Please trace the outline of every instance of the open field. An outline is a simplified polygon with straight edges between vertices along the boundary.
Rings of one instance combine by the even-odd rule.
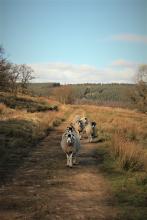
[[[103,107],[99,107],[92,105],[63,105],[52,99],[23,96],[13,97],[14,105],[9,105],[11,99],[9,94],[5,94],[6,99],[4,104],[0,104],[0,138],[1,142],[0,149],[1,165],[0,174],[0,220],[26,219],[43,220],[69,219],[73,220],[77,219],[122,220],[143,220],[147,219],[147,147],[147,119],[146,115],[135,111],[119,108]],[[79,157],[79,164],[72,169],[66,168],[66,159],[60,147],[61,136],[65,128],[77,114],[84,115],[97,122],[97,136],[92,143],[88,143],[87,139],[83,137],[81,143],[81,149]],[[46,109],[46,105],[58,107],[52,109]],[[42,104],[42,109],[38,111],[38,105]],[[29,103],[30,108],[26,107],[26,103]],[[29,110],[33,105],[33,112]]]

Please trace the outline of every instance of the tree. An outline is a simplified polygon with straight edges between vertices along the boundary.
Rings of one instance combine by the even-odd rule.
[[[33,76],[34,70],[33,72],[32,68],[25,64],[19,65],[10,63],[5,57],[5,52],[1,45],[0,48],[0,91],[9,91],[16,95],[18,91],[18,89],[22,89],[21,90],[20,92],[25,93],[27,92],[29,82],[34,78]]]
[[[8,91],[9,89],[9,79],[11,66],[10,62],[8,62],[8,61],[5,57],[5,52],[2,46],[0,46],[0,91]]]
[[[17,94],[19,88],[19,84],[20,76],[21,74],[19,70],[18,65],[14,64],[13,65],[12,63],[11,68],[9,71],[9,80],[10,88],[11,92],[15,95]]]
[[[16,74],[13,74],[17,77],[15,78],[18,79],[20,86],[22,94],[23,93],[27,93],[28,85],[33,78],[34,78],[33,73],[34,73],[33,69],[29,66],[25,64],[21,64],[23,65],[16,65],[15,69],[17,69],[13,72]]]
[[[145,113],[146,111],[147,113],[147,64],[143,64],[145,65],[140,65],[138,69],[138,71],[136,75],[136,84],[134,92],[131,94],[131,98],[133,102],[139,110]]]
[[[142,83],[147,84],[147,64],[142,64],[144,65],[140,65],[138,69],[137,78],[136,76],[137,82],[137,83],[144,82]]]

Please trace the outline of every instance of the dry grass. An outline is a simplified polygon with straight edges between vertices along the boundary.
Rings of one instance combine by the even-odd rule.
[[[12,114],[14,111],[14,110],[7,107],[4,103],[0,103],[0,117],[2,117],[6,115]]]
[[[118,108],[104,107],[88,106],[84,106],[85,111],[87,115],[91,120],[95,120],[97,122],[98,134],[97,132],[99,140],[107,141],[109,136],[110,143],[107,145],[111,148],[111,153],[118,161],[121,168],[128,170],[128,169],[135,170],[141,169],[143,166],[146,167],[147,153],[147,118],[145,114],[139,113],[135,111],[124,109]]]
[[[4,114],[5,113],[7,108],[5,104],[1,103],[0,104],[0,114]]]
[[[146,194],[147,188],[147,115],[138,112],[125,109],[117,108],[88,106],[84,106],[84,109],[87,115],[91,120],[95,120],[97,123],[98,131],[98,135],[99,139],[103,134],[103,137],[109,136],[109,139],[105,138],[102,138],[103,142],[99,142],[99,148],[97,152],[100,157],[102,158],[102,162],[100,168],[103,173],[109,180],[114,194],[116,198],[116,206],[118,206],[120,210],[120,213],[116,219],[124,220],[140,220],[147,219],[147,213],[146,204],[147,198]]]
[[[2,181],[4,179],[1,177],[7,176],[7,173],[11,172],[16,169],[21,163],[23,161],[23,157],[26,157],[36,144],[39,141],[47,135],[54,127],[59,125],[66,117],[66,114],[72,110],[69,106],[65,107],[59,105],[60,107],[58,111],[41,111],[32,113],[27,111],[24,107],[28,102],[28,100],[34,99],[34,98],[25,96],[20,98],[23,102],[23,109],[13,108],[8,107],[2,103],[0,105],[0,177]],[[43,98],[39,99],[35,98],[37,105],[38,104],[43,103]],[[48,101],[46,98],[45,100],[45,106]],[[51,100],[49,100],[49,105],[52,105]],[[9,98],[7,93],[5,99]]]
[[[60,119],[62,120],[64,118],[64,114],[70,109],[69,107],[67,108],[60,107],[60,111],[53,111],[39,112],[29,113],[23,109],[24,110],[15,110],[7,107],[6,105],[2,104],[0,106],[0,121],[6,124],[9,131],[9,123],[10,121],[15,123],[15,121],[22,122],[22,121],[27,122],[29,123],[27,124],[32,124],[33,128],[33,135],[42,136],[46,131],[48,129],[55,126],[54,125],[55,121],[57,121],[58,118],[58,124]],[[22,126],[23,128],[23,124],[20,123]]]
[[[98,130],[102,130],[103,132],[108,133],[112,136],[117,130],[121,134],[122,134],[125,139],[131,141],[135,141],[139,144],[146,148],[147,144],[147,118],[146,114],[138,113],[138,112],[125,109],[118,108],[104,107],[88,106],[84,106],[84,108],[87,114],[91,119],[96,121],[97,123]]]
[[[137,144],[135,142],[131,142],[127,140],[118,134],[118,132],[117,132],[113,135],[112,140],[111,151],[115,158],[118,160],[120,167],[126,170],[139,170],[143,168],[144,166],[144,152],[142,148]]]
[[[57,101],[46,99],[48,98],[38,97],[31,97],[27,95],[19,95],[15,96],[9,93],[0,92],[0,102],[4,103],[7,107],[14,109],[20,110],[24,110],[28,112],[38,112],[52,110],[54,111],[55,109],[57,112],[59,104],[59,103],[55,102]]]

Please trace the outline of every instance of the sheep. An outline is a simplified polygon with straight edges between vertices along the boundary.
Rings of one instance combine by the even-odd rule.
[[[74,126],[69,126],[71,127],[68,127],[65,131],[62,136],[61,145],[62,150],[65,152],[67,159],[67,166],[72,167],[74,163],[75,165],[77,162],[77,155],[80,148],[80,141],[78,136],[74,128],[72,127]]]
[[[96,135],[96,122],[88,122],[88,124],[86,124],[85,129],[86,134],[88,138],[89,142],[92,142],[93,137],[97,136]]]
[[[96,133],[97,131],[96,126],[96,122],[94,121],[92,122],[91,123],[93,131],[92,136],[92,137],[96,137],[97,136]]]
[[[84,126],[83,122],[80,120],[76,121],[73,125],[73,126],[79,137],[81,140],[81,133],[83,132]]]
[[[75,123],[79,121],[80,120],[80,116],[78,115],[76,115],[73,120],[73,123]]]
[[[87,117],[83,117],[79,119],[82,121],[84,127],[88,124],[89,120]]]
[[[84,117],[81,118],[79,115],[76,115],[76,116],[73,121],[75,122],[72,124],[76,131],[80,139],[81,139],[82,132],[83,134],[85,132],[85,129],[84,131],[85,127],[89,122],[88,118]]]

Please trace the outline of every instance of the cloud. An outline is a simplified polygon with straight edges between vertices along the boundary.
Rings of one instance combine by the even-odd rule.
[[[30,65],[34,70],[35,71],[37,76],[36,81],[48,81],[66,83],[77,83],[90,82],[94,82],[95,79],[98,78],[98,80],[101,80],[101,74],[95,67],[87,65],[76,65],[65,63],[45,63],[43,64],[32,64]]]
[[[114,60],[111,64],[110,66],[112,67],[127,68],[135,68],[139,65],[138,64],[137,62],[128,61],[123,59],[117,59],[119,60]]]
[[[119,61],[114,61],[111,65],[105,68],[99,69],[96,67],[91,65],[81,64],[83,65],[78,65],[66,63],[59,62],[57,63],[46,63],[30,64],[30,66],[34,69],[36,77],[33,82],[59,82],[63,84],[72,83],[109,83],[113,82],[122,83],[129,83],[133,82],[134,70],[135,69],[128,65],[124,66],[125,62],[118,60]],[[123,65],[123,68],[117,68],[117,65]]]
[[[142,35],[128,34],[122,34],[118,35],[114,35],[110,37],[111,40],[116,41],[122,41],[131,42],[135,42],[147,44],[147,35]]]

